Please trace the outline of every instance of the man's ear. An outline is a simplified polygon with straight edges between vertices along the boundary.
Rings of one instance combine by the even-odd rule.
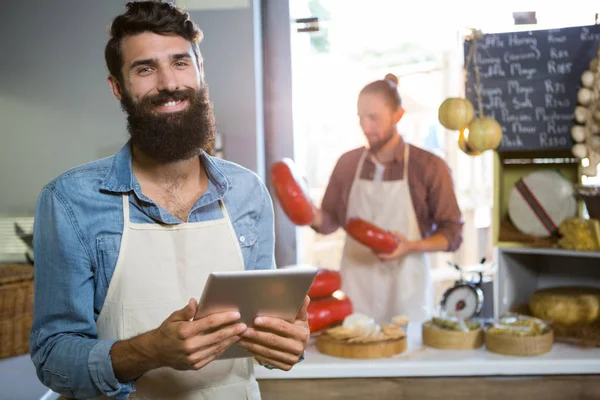
[[[109,85],[116,99],[120,101],[122,98],[122,89],[121,85],[115,77],[111,75],[109,75],[107,79]]]
[[[405,110],[401,107],[400,107],[395,111],[394,116],[394,123],[396,124],[400,121],[404,114]]]

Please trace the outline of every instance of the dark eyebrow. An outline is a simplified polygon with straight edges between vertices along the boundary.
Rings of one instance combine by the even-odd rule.
[[[156,59],[150,59],[144,59],[133,61],[130,67],[130,70],[142,65],[152,65],[156,64]]]
[[[157,60],[153,58],[147,58],[149,59],[144,59],[133,61],[129,69],[131,70],[139,66],[145,65],[149,65],[151,66],[156,64]],[[175,60],[190,59],[192,58],[190,54],[190,53],[185,52],[187,53],[178,53],[171,55],[170,59]]]
[[[176,60],[186,59],[190,59],[192,58],[191,54],[186,52],[187,53],[179,53],[171,55],[171,59]]]

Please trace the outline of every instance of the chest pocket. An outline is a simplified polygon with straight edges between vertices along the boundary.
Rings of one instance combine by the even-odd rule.
[[[233,222],[233,226],[236,234],[238,245],[239,243],[244,260],[244,266],[246,270],[255,269],[255,267],[258,251],[258,233],[257,228],[254,222],[245,220]]]
[[[103,304],[99,304],[100,299],[104,299],[106,296],[109,284],[115,269],[119,254],[121,242],[121,235],[113,234],[111,235],[102,235],[98,236],[96,241],[98,266],[94,277],[96,289],[95,302],[95,306],[100,310]]]

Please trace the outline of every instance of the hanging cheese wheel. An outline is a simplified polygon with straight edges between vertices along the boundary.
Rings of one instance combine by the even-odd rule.
[[[585,144],[581,143],[576,143],[572,148],[572,153],[575,157],[579,159],[583,159],[586,158],[588,152],[586,147]]]
[[[307,308],[307,320],[311,334],[321,331],[330,327],[335,324],[342,323],[347,316],[353,313],[353,307],[352,303],[348,297],[339,298],[331,296],[319,299],[311,300]]]
[[[309,290],[308,295],[312,300],[325,297],[330,296],[335,292],[341,288],[341,277],[339,272],[332,270],[324,268],[319,268],[316,276]]]
[[[593,91],[588,88],[584,87],[578,90],[577,97],[578,102],[582,105],[587,106],[594,100],[594,95]]]
[[[271,168],[271,183],[274,188],[276,196],[280,203],[283,210],[293,223],[297,225],[308,225],[313,221],[314,215],[314,210],[312,202],[309,197],[305,186],[297,172],[294,162],[290,158],[286,158],[273,164]]]
[[[461,150],[466,154],[470,156],[476,156],[481,154],[481,152],[473,151],[468,145],[465,138],[465,129],[468,133],[468,128],[464,128],[460,130],[458,141],[458,145]]]
[[[578,142],[583,142],[585,139],[586,134],[585,127],[580,125],[574,125],[571,129],[571,135],[574,141],[580,143]]]
[[[577,106],[574,111],[574,117],[577,122],[581,124],[583,124],[588,120],[590,111],[585,107],[581,106]]]
[[[438,118],[441,125],[450,130],[460,130],[469,124],[472,120],[474,116],[474,109],[472,104],[469,100],[462,98],[447,98],[440,106],[438,110]]]
[[[593,87],[595,76],[594,78],[594,74],[592,71],[586,70],[588,71],[584,71],[581,77],[581,81],[584,87],[591,88]]]
[[[465,134],[467,143],[472,150],[482,152],[489,150],[495,150],[500,145],[502,138],[502,128],[498,122],[492,118],[489,117],[475,118],[468,126],[468,135],[465,130]]]
[[[346,226],[346,231],[352,238],[366,246],[378,252],[387,253],[391,253],[397,246],[396,238],[392,234],[371,223],[359,218],[350,218]]]

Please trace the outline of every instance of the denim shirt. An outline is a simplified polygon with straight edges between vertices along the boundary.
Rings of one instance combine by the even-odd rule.
[[[131,222],[148,223],[178,224],[182,222],[144,195],[133,172],[130,143],[127,143],[116,155],[80,166],[64,173],[43,188],[38,200],[34,225],[35,285],[34,319],[30,337],[31,357],[41,382],[56,392],[69,397],[88,398],[102,395],[125,399],[135,388],[135,382],[120,383],[115,377],[109,353],[116,340],[98,340],[96,322],[102,309],[119,253],[123,226],[122,193],[129,193]],[[223,199],[238,239],[246,270],[275,268],[274,251],[274,218],[272,201],[265,186],[256,174],[238,165],[202,154],[201,158],[209,176],[209,187],[190,210],[189,223],[223,218],[217,199]]]

